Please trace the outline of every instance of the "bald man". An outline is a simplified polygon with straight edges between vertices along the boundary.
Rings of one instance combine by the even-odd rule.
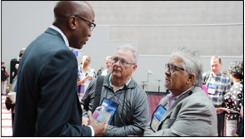
[[[107,128],[106,124],[97,125],[95,120],[91,117],[91,113],[89,113],[89,126],[82,126],[82,111],[76,91],[77,71],[77,61],[75,56],[71,50],[67,47],[81,49],[91,35],[91,32],[96,25],[94,23],[95,14],[91,6],[86,2],[70,2],[58,2],[54,9],[55,21],[46,31],[29,44],[22,56],[18,71],[17,92],[14,127],[13,136],[95,136],[102,136]]]

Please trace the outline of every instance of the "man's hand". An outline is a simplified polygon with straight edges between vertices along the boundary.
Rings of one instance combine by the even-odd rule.
[[[91,76],[87,76],[90,81],[93,80],[93,77]]]
[[[94,130],[95,134],[95,136],[103,136],[105,131],[106,131],[107,127],[107,124],[103,122],[100,124],[97,123],[95,119],[93,119],[91,112],[92,111],[88,111],[88,120],[89,118],[88,124],[92,126]]]
[[[89,121],[89,119],[83,116],[82,119],[82,126],[87,126]]]
[[[88,118],[84,117],[82,117],[82,126],[87,126],[88,124]],[[85,109],[84,108],[83,104],[82,106],[81,104],[81,110]]]
[[[5,105],[8,107],[12,107],[13,105],[13,101],[7,96],[5,101]]]
[[[223,111],[227,111],[225,112],[230,113],[230,110],[226,108],[221,108],[223,107],[219,108],[214,108],[216,109],[216,113],[219,114],[223,112]]]

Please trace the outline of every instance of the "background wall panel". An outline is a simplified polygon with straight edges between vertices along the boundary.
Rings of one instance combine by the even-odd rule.
[[[143,81],[147,80],[147,71],[150,70],[155,74],[149,76],[150,82],[149,87],[149,91],[157,91],[158,82],[154,81],[157,79],[164,79],[164,64],[168,62],[171,53],[173,49],[182,46],[198,50],[202,56],[204,72],[210,69],[209,62],[210,56],[215,55],[221,56],[223,61],[222,71],[227,70],[231,61],[238,60],[243,60],[243,1],[89,1],[95,12],[95,22],[97,25],[92,34],[92,36],[82,50],[76,50],[79,52],[78,63],[80,63],[82,56],[87,54],[91,56],[92,61],[90,66],[97,71],[100,67],[104,65],[104,58],[109,55],[112,55],[118,45],[127,43],[135,46],[139,51],[138,67],[136,71],[133,75],[134,79],[140,84]],[[3,1],[2,4],[2,61],[5,61],[8,72],[10,69],[10,60],[18,56],[20,49],[29,45],[32,41],[49,27],[54,20],[53,9],[57,1]],[[161,82],[161,91],[164,91],[163,82]]]

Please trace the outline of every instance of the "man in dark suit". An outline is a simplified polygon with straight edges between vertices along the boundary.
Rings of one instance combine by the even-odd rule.
[[[91,6],[85,2],[68,2],[62,1],[57,3],[54,9],[55,21],[47,30],[33,41],[26,49],[19,66],[18,73],[17,92],[14,129],[13,136],[94,136],[102,136],[107,128],[106,124],[97,125],[95,121],[89,112],[89,126],[81,126],[82,122],[81,119],[82,111],[76,91],[77,67],[78,67],[76,57],[68,47],[81,49],[91,35],[91,31],[95,27],[94,20],[95,15]]]

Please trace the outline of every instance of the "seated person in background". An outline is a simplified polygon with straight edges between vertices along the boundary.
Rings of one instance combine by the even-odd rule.
[[[95,74],[94,69],[92,69],[89,67],[91,60],[90,56],[89,56],[86,55],[82,57],[82,61],[81,63],[78,67],[78,75],[77,90],[79,98],[80,101],[83,96],[90,82],[95,78],[96,78],[96,72]]]
[[[202,82],[202,65],[201,60],[199,56],[196,51],[191,50],[184,48],[178,48],[173,51],[171,57],[169,61],[165,66],[165,87],[169,89],[170,93],[160,101],[159,105],[154,113],[152,119],[148,124],[144,133],[145,136],[217,136],[217,118],[215,109],[212,103],[201,88]]]
[[[112,66],[112,61],[111,63],[112,57],[111,56],[107,56],[105,59],[105,62],[106,68],[104,71],[103,70],[101,75],[105,75],[104,76],[110,73],[112,69],[111,70]]]
[[[98,78],[90,83],[87,90],[82,99],[81,104],[84,105],[83,114],[86,114],[88,110],[92,111],[100,104],[105,101],[111,102],[114,105],[107,105],[116,109],[115,113],[111,116],[111,120],[108,124],[107,129],[104,134],[104,136],[118,136],[139,135],[143,135],[145,126],[147,123],[149,110],[147,97],[145,92],[134,80],[131,76],[137,67],[137,59],[136,50],[130,45],[122,45],[116,51],[112,58],[112,72],[104,76],[98,76]],[[98,95],[97,87],[100,87],[99,92],[102,94]]]

